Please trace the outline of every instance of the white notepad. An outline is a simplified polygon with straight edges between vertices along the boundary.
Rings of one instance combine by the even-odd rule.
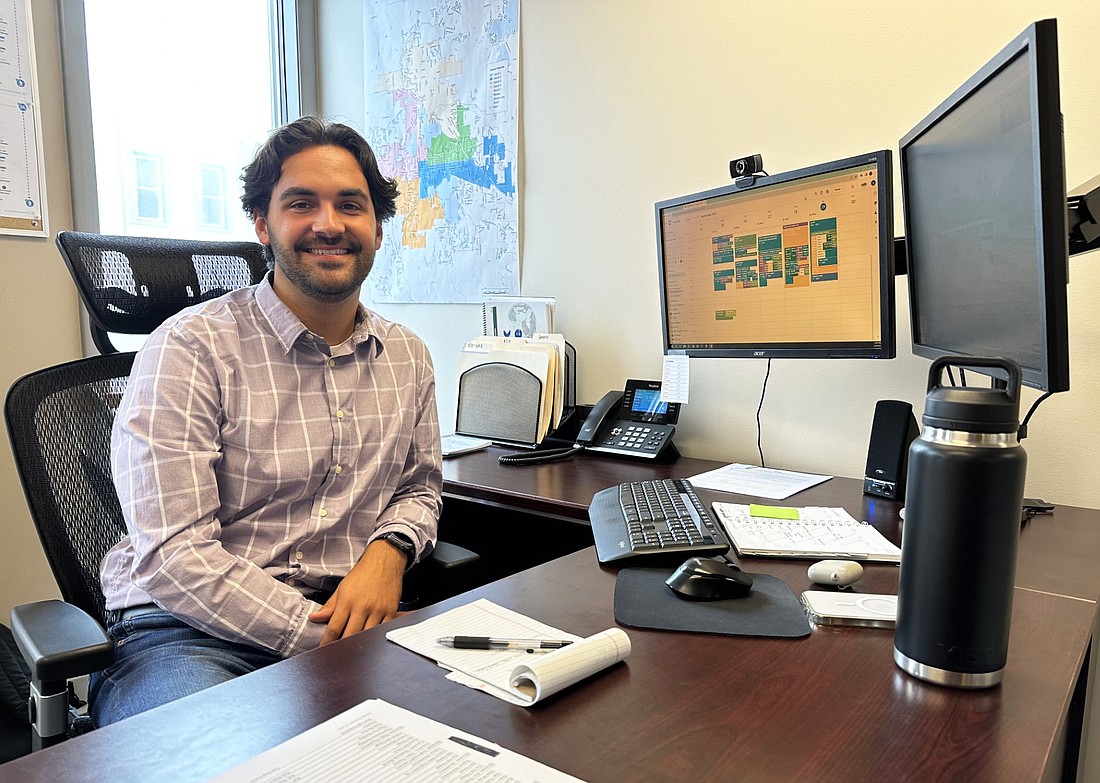
[[[870,524],[856,520],[841,508],[809,507],[789,510],[798,518],[789,519],[752,515],[749,505],[714,502],[712,507],[716,516],[733,544],[739,555],[800,558],[840,558],[865,561],[900,562],[901,551]]]
[[[414,625],[388,631],[387,639],[436,661],[442,667],[451,670],[448,679],[483,691],[516,705],[529,706],[626,658],[630,652],[630,641],[626,633],[617,627],[583,638],[546,625],[485,599],[480,599]],[[438,638],[455,635],[518,638],[564,639],[574,642],[563,648],[547,652],[529,653],[522,650],[474,650],[450,648],[439,644]]]

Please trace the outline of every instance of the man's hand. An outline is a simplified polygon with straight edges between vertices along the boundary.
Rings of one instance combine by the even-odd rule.
[[[355,566],[340,583],[335,592],[320,610],[309,615],[309,621],[317,623],[327,623],[327,628],[320,642],[321,646],[380,624],[395,617],[397,613],[407,559],[405,554],[384,540],[376,540],[369,545]]]

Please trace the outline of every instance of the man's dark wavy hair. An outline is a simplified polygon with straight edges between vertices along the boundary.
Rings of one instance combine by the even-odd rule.
[[[245,167],[241,176],[244,188],[241,198],[244,211],[251,221],[257,215],[266,216],[274,187],[281,175],[283,162],[292,155],[314,146],[337,146],[348,150],[357,161],[366,179],[377,219],[381,222],[394,216],[396,209],[395,204],[398,190],[396,181],[381,174],[373,151],[365,139],[353,128],[339,123],[326,123],[314,116],[305,116],[275,130],[257,152],[253,160]]]

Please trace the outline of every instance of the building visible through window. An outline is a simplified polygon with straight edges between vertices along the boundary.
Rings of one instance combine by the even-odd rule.
[[[189,0],[183,3],[164,3],[145,0],[83,0],[85,23],[99,229],[102,233],[213,239],[256,240],[254,229],[239,206],[238,175],[276,124],[272,36],[273,0]]]
[[[220,166],[200,165],[200,176],[201,210],[199,221],[204,228],[224,228],[226,223],[225,204],[225,175],[224,168]]]
[[[160,157],[139,153],[134,153],[135,171],[135,182],[136,200],[135,216],[138,220],[164,222],[164,195],[162,173],[163,169]]]

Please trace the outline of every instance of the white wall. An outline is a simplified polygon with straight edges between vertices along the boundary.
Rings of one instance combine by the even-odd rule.
[[[1100,173],[1100,107],[1095,88],[1095,49],[1100,9],[1094,1],[928,2],[904,5],[839,1],[730,3],[723,0],[523,0],[521,25],[522,161],[522,293],[557,296],[559,328],[578,349],[578,400],[589,403],[630,377],[661,377],[661,347],[653,205],[656,201],[728,183],[729,159],[758,152],[773,173],[885,147],[896,150],[899,138],[1033,20],[1058,17],[1067,178],[1070,188]],[[878,399],[907,399],[921,412],[929,362],[910,354],[906,277],[898,278],[898,354],[894,361],[774,361],[762,414],[764,456],[770,466],[850,476],[862,476],[873,409]],[[1100,252],[1070,260],[1071,391],[1045,401],[1031,422],[1027,494],[1066,504],[1100,507],[1100,437],[1100,369],[1092,360],[1100,333],[1100,314],[1091,302],[1100,281]],[[755,416],[766,367],[764,360],[692,359],[690,404],[682,411],[676,442],[687,455],[727,461],[757,462]],[[329,0],[321,3],[322,52],[335,58],[322,64],[322,111],[362,127],[358,55],[359,2]],[[481,330],[477,305],[375,305],[376,309],[413,327],[429,342],[437,367],[442,422],[454,425],[456,356],[463,341]],[[1025,388],[1025,406],[1039,395]],[[897,234],[905,232],[897,204]],[[345,45],[325,46],[337,34]]]

